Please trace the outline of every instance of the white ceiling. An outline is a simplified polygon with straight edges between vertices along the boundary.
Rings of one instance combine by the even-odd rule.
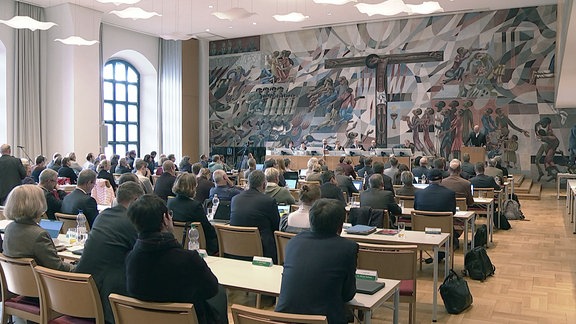
[[[25,2],[44,7],[57,6],[63,3],[69,3],[93,9],[103,13],[103,19],[105,23],[156,36],[173,34],[190,36],[195,38],[213,40],[282,32],[325,26],[340,25],[356,22],[375,21],[395,19],[406,17],[406,15],[398,15],[391,17],[379,16],[375,15],[371,17],[361,13],[354,7],[355,2],[339,6],[335,5],[316,4],[311,0],[142,0],[134,5],[148,11],[155,11],[163,16],[144,20],[122,19],[108,12],[115,10],[121,10],[131,6],[125,5],[103,4],[95,0],[23,0]],[[472,11],[492,10],[550,4],[556,4],[559,0],[437,0],[444,9],[444,14]],[[217,11],[225,11],[234,7],[240,7],[256,14],[250,17],[233,21],[221,20],[211,14]],[[294,11],[300,12],[310,17],[304,21],[298,23],[278,22],[271,16],[277,14],[286,14]],[[358,2],[373,4],[382,2],[384,0],[358,0]],[[403,0],[408,4],[420,4],[423,0]],[[11,17],[2,17],[7,19]]]

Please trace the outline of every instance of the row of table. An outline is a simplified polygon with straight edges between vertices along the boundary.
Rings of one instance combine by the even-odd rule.
[[[576,207],[576,179],[569,179],[568,181],[567,179],[566,204],[567,214],[570,218],[571,222],[574,224],[573,233],[576,234],[576,222],[574,221],[575,217]]]

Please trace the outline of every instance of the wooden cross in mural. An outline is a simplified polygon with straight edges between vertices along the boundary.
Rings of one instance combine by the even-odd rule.
[[[388,103],[387,70],[389,64],[401,64],[431,62],[444,60],[444,51],[432,51],[428,52],[409,53],[380,55],[372,54],[365,57],[330,59],[325,59],[325,69],[365,66],[376,69],[376,139],[378,146],[387,147],[387,101]]]

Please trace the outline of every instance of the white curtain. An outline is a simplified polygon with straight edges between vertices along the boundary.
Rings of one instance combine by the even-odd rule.
[[[159,140],[160,145],[159,152],[163,152],[167,154],[173,153],[178,157],[182,157],[182,62],[182,50],[181,41],[173,41],[160,39],[159,54],[159,103],[158,116],[160,128],[159,133],[161,137]]]
[[[16,146],[23,146],[32,159],[43,151],[42,138],[42,126],[41,121],[42,115],[41,94],[42,96],[41,79],[42,57],[41,59],[42,31],[33,31],[26,29],[15,29],[15,59],[14,102],[12,143],[14,143],[13,154],[21,157],[25,157],[24,151],[16,148]],[[16,2],[16,15],[23,16],[27,16],[40,21],[44,21],[44,12],[42,8],[23,3]]]

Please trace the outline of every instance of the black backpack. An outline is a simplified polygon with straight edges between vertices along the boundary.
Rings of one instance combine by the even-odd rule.
[[[477,247],[482,247],[487,245],[488,237],[488,232],[487,225],[483,224],[482,224],[477,227],[474,237],[474,246]]]
[[[465,271],[470,278],[483,281],[489,276],[493,275],[495,271],[495,266],[491,262],[484,247],[478,246],[473,249],[466,254],[465,259]]]

